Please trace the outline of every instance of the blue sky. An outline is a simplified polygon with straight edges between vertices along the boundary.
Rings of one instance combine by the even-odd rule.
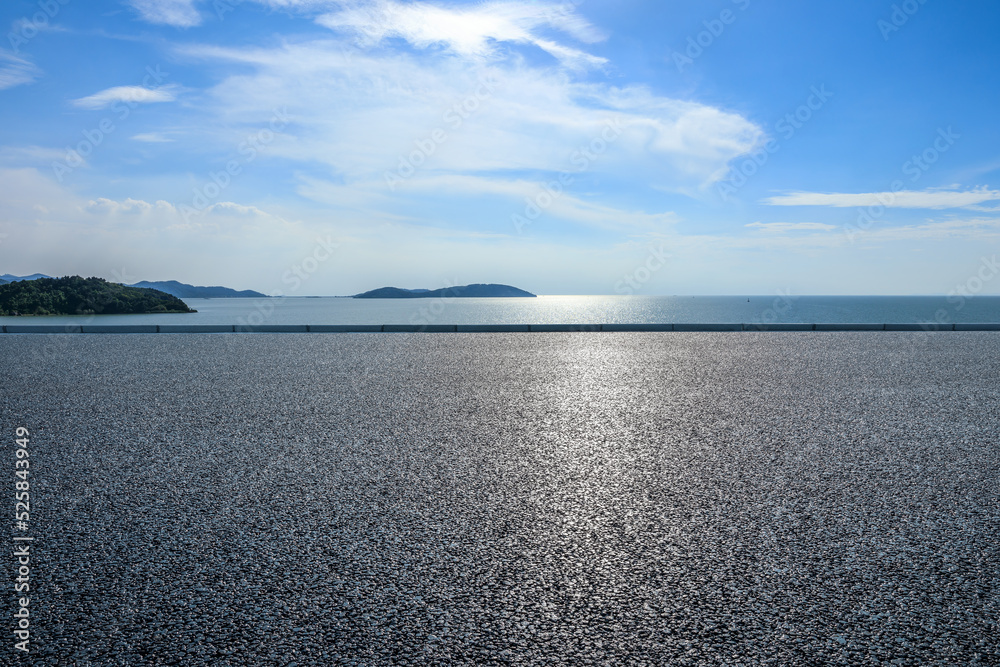
[[[470,2],[283,0],[8,0],[0,11],[0,273],[83,274],[127,281],[170,279],[287,294],[348,294],[385,285],[434,288],[473,282],[509,283],[541,294],[946,294],[957,290],[1000,295],[995,258],[1000,238],[1000,5],[988,0],[812,3],[753,0],[601,0]]]

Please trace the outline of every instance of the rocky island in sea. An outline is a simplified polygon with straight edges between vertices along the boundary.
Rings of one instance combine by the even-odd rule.
[[[463,297],[512,298],[536,297],[536,295],[512,286],[499,284],[472,284],[468,285],[448,287],[434,290],[420,289],[406,289],[394,287],[385,287],[354,295],[353,298],[386,299],[411,298],[459,298]]]
[[[0,284],[0,316],[39,315],[141,314],[160,313],[196,313],[179,298],[156,289],[126,286],[94,277],[69,276],[61,278],[41,278]]]

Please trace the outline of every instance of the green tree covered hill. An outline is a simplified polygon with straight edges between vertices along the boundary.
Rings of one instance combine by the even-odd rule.
[[[84,279],[78,276],[58,278],[44,278],[7,283],[0,286],[0,316],[27,315],[177,313],[195,312],[179,299],[159,290],[126,286],[94,277]]]

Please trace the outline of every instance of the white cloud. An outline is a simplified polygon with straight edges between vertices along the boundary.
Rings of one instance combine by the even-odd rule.
[[[268,292],[289,289],[282,279],[285,270],[313,252],[319,238],[335,237],[343,247],[311,277],[299,294],[352,294],[387,283],[428,287],[484,281],[515,284],[540,294],[611,293],[622,276],[648,257],[647,245],[666,247],[670,255],[669,265],[644,287],[644,293],[733,293],[733,275],[751,276],[742,291],[765,293],[792,288],[795,293],[943,293],[952,287],[941,275],[969,275],[979,266],[984,244],[1000,244],[1000,218],[930,220],[900,228],[877,227],[864,234],[866,245],[879,249],[881,261],[875,262],[844,234],[805,230],[787,234],[681,235],[676,228],[635,228],[627,237],[650,243],[566,244],[531,235],[518,237],[410,224],[374,223],[368,219],[344,222],[350,217],[312,210],[302,219],[287,209],[259,211],[251,202],[220,202],[211,213],[186,220],[173,203],[135,198],[82,199],[37,169],[0,169],[0,234],[8,234],[0,246],[0,263],[16,274],[131,276],[127,282],[171,278],[194,284],[219,284]],[[940,271],[925,271],[931,256]],[[887,263],[895,282],[883,281]],[[486,179],[483,187],[497,187]]]
[[[216,233],[224,230],[249,229],[260,223],[272,224],[289,224],[283,219],[252,205],[245,205],[230,201],[218,202],[193,215],[183,209],[184,201],[176,204],[163,200],[152,202],[131,198],[117,200],[103,197],[80,203],[77,209],[107,224],[115,224],[123,222],[127,224],[141,224],[148,227],[172,230],[198,230],[209,233]]]
[[[1000,191],[979,188],[971,190],[949,190],[933,189],[922,191],[908,191],[852,194],[848,193],[827,193],[793,192],[766,199],[761,203],[778,206],[803,206],[858,207],[881,206],[889,208],[939,209],[972,207],[981,203],[1000,199]]]
[[[377,44],[388,38],[402,38],[420,50],[439,45],[452,52],[466,58],[484,60],[496,57],[501,43],[532,45],[548,53],[565,65],[573,68],[599,66],[607,60],[543,37],[539,33],[545,28],[555,29],[585,43],[593,43],[605,39],[603,35],[571,9],[560,9],[553,6],[524,2],[491,2],[467,8],[444,7],[424,2],[402,3],[391,0],[377,0],[369,3],[348,2],[340,11],[321,15],[316,21],[330,29],[354,32],[367,44]]]
[[[246,217],[267,216],[268,214],[255,206],[248,206],[239,204],[234,202],[227,201],[213,204],[205,209],[205,213],[220,214],[225,215]]]
[[[987,218],[970,218],[939,221],[929,220],[919,224],[892,227],[865,233],[864,241],[903,241],[926,240],[967,239],[974,242],[983,243],[1000,238],[1000,220]]]
[[[82,210],[89,214],[105,217],[124,215],[141,215],[153,213],[165,224],[176,226],[190,224],[193,219],[183,213],[179,206],[163,200],[158,200],[152,203],[139,199],[128,198],[121,200],[98,198],[81,204]],[[197,216],[200,222],[209,213],[216,218],[223,217],[234,219],[243,218],[268,218],[276,220],[282,220],[266,212],[255,206],[245,205],[230,201],[223,201],[208,206]],[[216,221],[206,224],[217,224]]]
[[[494,194],[508,197],[515,203],[511,208],[511,213],[523,214],[528,205],[526,201],[542,202],[541,213],[599,228],[620,230],[632,227],[645,228],[658,228],[675,223],[678,218],[671,212],[649,214],[642,211],[625,210],[586,200],[556,189],[546,190],[541,183],[521,180],[512,181],[471,176],[453,175],[414,180],[410,185],[413,189],[450,194],[460,193],[473,197],[486,194]]]
[[[201,17],[194,5],[194,0],[129,0],[129,4],[138,12],[142,20],[156,24],[162,24],[185,28],[200,25]]]
[[[33,221],[35,208],[40,202],[44,202],[47,208],[69,217],[75,207],[59,205],[67,199],[66,190],[44,175],[36,168],[26,167],[12,168],[0,167],[0,225],[16,226],[16,222]]]
[[[926,242],[958,240],[980,245],[1000,238],[1000,220],[993,218],[956,218],[947,220],[928,219],[916,223],[896,226],[883,226],[869,230],[861,234],[848,234],[849,228],[817,223],[753,223],[745,226],[759,229],[765,233],[752,235],[703,237],[714,239],[717,243],[736,248],[758,248],[762,247],[781,248],[792,251],[814,248],[858,248],[884,247],[899,243]],[[814,228],[801,227],[802,224],[818,226]],[[787,224],[795,227],[784,228]]]
[[[99,198],[95,200],[91,200],[84,205],[84,210],[92,214],[101,214],[99,215],[124,213],[129,214],[139,214],[147,212],[158,206],[162,209],[174,209],[171,205],[164,201],[159,201],[154,205],[142,200],[128,198],[122,201],[117,201],[105,198]]]
[[[0,147],[0,164],[14,167],[44,165],[48,165],[52,162],[66,159],[66,150],[48,148],[32,145],[28,146],[8,146]]]
[[[452,200],[463,198],[482,202],[485,197],[497,197],[507,201],[501,229],[508,235],[528,232],[532,225],[544,226],[544,222],[534,223],[542,214],[593,228],[611,230],[662,229],[677,222],[677,216],[673,212],[652,213],[618,208],[578,197],[566,191],[546,190],[541,183],[523,180],[509,180],[455,174],[414,178],[389,197],[381,181],[343,185],[306,177],[298,192],[303,196],[332,206],[368,211],[371,218],[379,217],[384,220],[409,221],[414,219],[398,214],[379,214],[378,210],[417,210],[419,203],[428,199],[439,201],[442,194]],[[525,213],[528,199],[536,203],[538,215]],[[521,215],[521,229],[516,228],[511,218],[514,214]]]
[[[134,135],[130,138],[133,140],[148,143],[167,143],[175,141],[167,137],[163,134],[158,132],[151,132],[149,133],[142,133]]]
[[[796,231],[830,231],[838,228],[834,225],[808,222],[793,223],[787,222],[779,222],[767,223],[755,222],[744,225],[747,227],[757,229],[763,232],[772,233],[782,233]]]
[[[9,235],[0,246],[0,265],[17,274],[40,272],[52,275],[94,275],[112,278],[116,274],[134,276],[134,280],[172,278],[195,284],[258,285],[264,289],[282,288],[282,272],[314,248],[319,233],[332,234],[328,218],[313,226],[287,221],[266,211],[238,204],[220,206],[210,215],[198,215],[186,220],[178,205],[185,202],[152,201],[136,197],[81,199],[74,190],[59,185],[41,170],[29,168],[7,169],[0,166],[0,233]]]
[[[10,32],[25,38],[26,32],[30,32],[33,37],[36,33],[51,32],[68,32],[68,29],[57,25],[51,21],[46,22],[35,20],[26,15],[14,21],[11,25]],[[9,34],[8,39],[10,40]]]
[[[41,70],[30,61],[0,48],[0,90],[32,82],[41,74]]]
[[[176,99],[175,93],[177,86],[169,85],[154,89],[138,86],[120,86],[109,88],[89,96],[71,101],[74,106],[91,110],[105,108],[117,102],[133,103],[145,103],[168,102]]]
[[[293,10],[295,9],[309,11],[328,10],[332,7],[337,7],[343,5],[343,0],[254,0],[257,2],[272,8]]]
[[[602,83],[576,82],[570,72],[554,68],[529,66],[522,61],[482,65],[442,53],[424,57],[392,52],[363,52],[337,41],[321,40],[270,49],[231,49],[216,47],[185,47],[180,52],[188,57],[235,62],[252,67],[257,71],[228,78],[211,91],[207,111],[225,119],[230,134],[215,133],[205,138],[236,146],[250,132],[265,126],[275,107],[287,107],[292,120],[262,153],[313,165],[325,165],[348,183],[382,181],[412,157],[422,175],[494,173],[501,180],[512,180],[502,172],[580,172],[626,180],[635,188],[658,187],[672,191],[696,191],[725,173],[727,162],[752,149],[764,134],[759,127],[738,114],[699,103],[657,96],[642,86],[615,88]],[[610,141],[604,141],[610,122],[615,128]],[[428,143],[436,131],[440,140]]]

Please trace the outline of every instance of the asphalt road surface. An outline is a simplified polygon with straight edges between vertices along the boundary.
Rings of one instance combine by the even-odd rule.
[[[451,665],[455,664],[574,665],[998,665],[1000,655],[1000,333],[870,333],[272,334],[0,336],[0,438],[4,439],[5,510],[14,518],[15,428],[29,430],[31,522],[10,536],[30,536],[30,654],[14,649],[16,558],[7,556],[0,664],[131,665]]]

